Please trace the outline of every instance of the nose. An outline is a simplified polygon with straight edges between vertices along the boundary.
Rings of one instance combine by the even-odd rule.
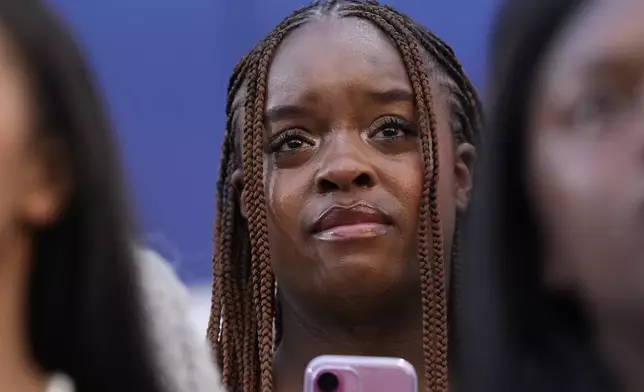
[[[353,189],[368,189],[374,187],[376,183],[376,175],[373,167],[367,158],[359,151],[359,147],[351,146],[349,141],[337,141],[329,148],[333,151],[328,151],[316,176],[315,181],[316,190],[320,193],[328,193],[336,191],[340,191],[347,192]]]

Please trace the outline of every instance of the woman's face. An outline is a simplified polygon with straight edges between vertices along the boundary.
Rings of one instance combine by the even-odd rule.
[[[29,80],[21,59],[4,30],[0,29],[0,262],[8,247],[13,244],[26,225],[44,224],[53,218],[54,210],[58,208],[56,190],[60,185],[55,183],[51,163],[45,156],[50,156],[51,148],[35,138],[36,118]]]
[[[369,23],[355,18],[329,18],[311,22],[298,29],[280,45],[270,69],[265,115],[266,147],[264,158],[264,180],[268,209],[268,228],[272,263],[281,291],[290,298],[314,306],[338,307],[340,301],[356,304],[369,303],[400,297],[401,293],[419,294],[419,268],[417,258],[417,236],[420,200],[423,184],[423,161],[420,149],[418,118],[412,88],[402,60],[392,43],[376,28]],[[464,163],[455,167],[455,162],[469,162],[468,157],[456,156],[450,130],[450,115],[443,95],[438,94],[434,101],[438,127],[440,158],[440,209],[447,244],[451,242],[457,201],[464,208],[470,183],[469,169]],[[472,150],[464,149],[466,156]]]
[[[589,300],[595,313],[644,311],[644,22],[644,2],[637,0],[602,0],[592,2],[579,13],[562,33],[543,63],[530,113],[531,118],[528,142],[529,182],[544,229],[547,261],[545,270],[546,280],[555,289],[573,289]]]

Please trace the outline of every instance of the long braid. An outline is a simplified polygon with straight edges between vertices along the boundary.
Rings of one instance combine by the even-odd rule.
[[[242,331],[242,344],[235,353],[236,357],[236,363],[242,363],[235,374],[236,384],[241,386],[241,390],[248,391],[255,389],[256,381],[256,371],[258,360],[253,348],[256,347],[256,335],[254,327],[255,323],[255,313],[251,306],[253,292],[250,284],[248,283],[251,266],[247,262],[237,263],[239,267],[242,278],[240,280],[245,283],[241,288],[241,297],[238,301],[241,307],[241,318],[238,322],[235,327]],[[249,62],[249,56],[245,56],[238,64],[229,82],[229,100],[227,106],[228,117],[227,126],[227,130],[233,130],[232,122],[234,114],[231,107],[233,101],[236,93],[242,85]],[[237,237],[240,241],[244,241],[243,245],[240,250],[239,255],[241,260],[247,260],[250,253],[250,247],[248,231],[246,225],[241,225]],[[237,154],[239,157],[232,164],[239,165],[241,158],[241,154]],[[239,145],[238,140],[233,137],[235,146]],[[238,354],[241,349],[241,355]],[[241,374],[238,372],[241,368]]]
[[[275,282],[270,261],[270,256],[266,218],[266,206],[263,181],[263,164],[264,114],[268,80],[269,66],[275,51],[282,39],[292,30],[296,28],[306,19],[302,16],[296,13],[288,22],[280,25],[265,40],[258,57],[257,69],[259,74],[253,89],[247,92],[248,110],[252,104],[252,132],[244,136],[244,145],[248,144],[247,139],[252,143],[252,161],[259,164],[252,166],[253,172],[248,172],[245,164],[244,171],[244,177],[249,179],[249,189],[247,203],[249,207],[249,225],[252,229],[250,234],[252,248],[251,257],[251,266],[259,273],[253,283],[256,314],[260,316],[258,321],[260,369],[260,391],[265,392],[272,392],[272,369],[274,346],[274,318]]]
[[[452,368],[459,368],[461,364],[461,360],[458,356],[460,343],[460,339],[458,339],[458,327],[455,321],[462,319],[462,301],[461,297],[462,289],[462,269],[461,248],[461,220],[457,218],[452,244],[452,249],[450,269],[450,282],[448,304],[448,308],[451,315],[448,330],[450,339],[449,356],[450,363]]]
[[[234,93],[227,102],[228,119],[222,150],[220,173],[217,189],[217,219],[215,227],[215,240],[213,290],[212,308],[208,331],[208,337],[215,349],[216,358],[221,366],[223,382],[232,389],[238,389],[247,380],[238,374],[238,369],[252,368],[253,355],[237,355],[240,350],[247,354],[247,348],[254,345],[254,341],[249,345],[249,325],[251,316],[248,309],[240,299],[248,295],[248,290],[243,266],[236,262],[235,255],[248,253],[248,245],[244,239],[248,238],[237,212],[237,197],[232,186],[231,178],[235,167],[234,138],[231,134],[232,114],[230,110]],[[238,65],[229,83],[229,91],[239,89],[241,77],[247,67],[247,58],[244,58]]]
[[[387,19],[379,12],[373,12],[368,6],[356,5],[347,9],[347,15],[357,16],[371,21],[390,36],[402,54],[403,60],[408,72],[414,93],[417,98],[416,104],[420,117],[420,128],[430,132],[421,132],[421,145],[424,161],[423,174],[424,184],[421,198],[419,228],[419,245],[420,277],[423,311],[423,342],[425,365],[425,375],[429,391],[445,391],[447,377],[442,375],[443,355],[446,363],[446,355],[442,352],[446,343],[446,326],[447,318],[441,312],[443,306],[440,302],[445,302],[444,277],[442,254],[442,235],[437,209],[436,183],[438,179],[438,158],[436,152],[436,119],[432,109],[433,103],[427,75],[424,71],[425,66],[416,42],[407,28],[391,18]],[[433,264],[429,258],[430,251],[428,239],[431,234],[433,241]],[[432,221],[429,234],[427,224],[428,218]],[[433,225],[435,220],[439,225]]]
[[[359,17],[371,21],[389,36],[401,53],[416,97],[416,104],[420,117],[421,145],[424,162],[424,183],[419,222],[419,254],[423,311],[423,344],[428,391],[447,391],[447,305],[442,234],[438,209],[438,176],[439,172],[437,127],[427,62],[437,65],[436,74],[445,74],[445,81],[455,102],[455,116],[459,126],[454,129],[456,142],[476,142],[480,132],[481,117],[478,97],[449,46],[402,14],[371,0],[322,0],[297,10],[285,19],[236,66],[228,86],[227,120],[217,192],[217,221],[215,227],[214,281],[212,310],[208,333],[223,372],[225,385],[231,390],[272,392],[272,356],[281,336],[281,326],[274,279],[270,262],[263,181],[263,121],[270,64],[279,45],[290,32],[317,16],[331,15]],[[230,185],[233,168],[243,167],[247,224],[239,216],[237,200]],[[242,85],[245,85],[243,129],[242,142],[237,144],[233,126],[234,109],[232,104]],[[458,262],[458,250],[453,249],[453,264]],[[241,143],[241,151],[234,150]]]
[[[219,217],[223,215],[225,206],[229,203],[223,203],[228,193],[228,189],[223,189],[229,185],[228,171],[230,163],[231,149],[232,144],[229,139],[232,120],[232,114],[229,114],[227,118],[225,132],[220,156],[221,162],[216,189],[216,216]],[[217,289],[220,284],[219,279],[222,274],[221,270],[222,264],[213,261],[213,284],[211,308],[211,313],[207,333],[209,339],[214,345],[220,334],[221,323],[222,305],[221,303],[223,291]],[[238,80],[238,76],[241,72],[246,62],[246,56],[244,56],[238,64],[229,80],[229,90],[239,90]],[[217,249],[221,240],[222,230],[222,226],[226,221],[216,218],[214,232],[214,244]],[[226,112],[231,113],[231,108],[232,100],[229,99],[226,106]],[[220,352],[216,352],[217,359],[221,363]]]
[[[222,307],[221,300],[222,290],[218,289],[219,282],[218,281],[221,274],[221,263],[213,263],[213,285],[212,294],[211,311],[207,334],[213,345],[215,342],[211,337],[217,338],[220,333],[220,324]],[[222,166],[219,171],[219,176],[216,189],[216,216],[220,216],[224,207],[223,199],[224,195],[223,189],[225,185],[226,175],[226,170]],[[215,222],[214,235],[214,242],[216,248],[220,241],[222,229],[222,220],[218,218]],[[229,157],[228,144],[224,139],[221,154],[222,160]],[[215,351],[215,355],[219,361],[222,359],[218,357],[221,353]]]
[[[482,105],[475,89],[465,74],[453,50],[437,36],[413,21],[408,17],[396,11],[392,7],[387,7],[388,11],[396,15],[403,24],[410,26],[413,33],[430,56],[446,74],[447,80],[442,80],[439,74],[439,82],[447,84],[451,94],[448,100],[452,107],[452,111],[456,121],[453,131],[457,143],[469,142],[478,146],[483,140],[481,133],[484,120],[482,110]],[[460,235],[459,229],[462,216],[458,215],[452,245],[451,266],[451,287],[449,291],[448,308],[451,314],[450,321],[454,324],[459,319],[460,309],[461,278]],[[449,330],[450,336],[456,337],[454,325],[450,325]],[[451,348],[449,352],[457,352]]]
[[[261,43],[238,64],[229,82],[225,144],[235,144],[232,132],[232,104],[235,96],[246,80],[246,89],[244,128],[251,131],[243,134],[242,162],[248,209],[248,231],[244,233],[245,226],[239,222],[235,225],[230,224],[234,218],[230,213],[236,205],[232,197],[223,202],[223,207],[218,207],[218,220],[215,230],[217,236],[213,270],[215,274],[213,294],[213,303],[209,331],[209,338],[215,348],[222,371],[224,383],[232,390],[255,391],[259,387],[263,391],[272,391],[273,313],[274,297],[271,293],[274,283],[269,257],[262,175],[262,142],[263,127],[261,118],[263,114],[269,63],[272,53],[282,39],[276,32],[282,31],[281,35],[285,35],[304,20],[304,15],[297,12],[275,29],[273,46]],[[233,146],[229,145],[222,150],[222,168],[227,164],[232,166],[241,157],[236,157]],[[231,252],[231,246],[222,239],[231,238],[249,238],[248,249],[237,249],[235,253]],[[218,204],[224,194],[232,196],[233,189],[226,190],[224,186],[218,186]],[[220,168],[220,182],[230,184],[232,172],[223,175]],[[229,272],[236,276],[241,284],[232,287]],[[261,132],[259,138],[253,136],[257,131]],[[235,300],[223,299],[230,297],[229,292]],[[231,253],[237,256],[231,259]]]

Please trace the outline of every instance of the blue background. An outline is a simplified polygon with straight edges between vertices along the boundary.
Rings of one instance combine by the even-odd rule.
[[[219,162],[220,143],[224,125],[225,94],[228,77],[239,58],[284,17],[297,7],[307,4],[306,0],[49,0],[70,24],[87,52],[108,102],[121,143],[132,192],[146,240],[173,264],[184,281],[190,284],[207,283],[211,277],[212,232],[214,213],[214,190]],[[477,87],[482,88],[488,27],[498,0],[393,0],[388,2],[434,31],[452,46],[461,60],[466,71]]]

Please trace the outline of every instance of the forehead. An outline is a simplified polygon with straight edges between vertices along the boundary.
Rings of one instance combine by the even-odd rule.
[[[387,36],[371,23],[361,19],[351,17],[343,18],[329,17],[307,23],[296,30],[283,41],[276,54],[269,72],[269,107],[272,100],[294,98],[316,91],[317,87],[333,85],[359,89],[368,86],[372,89],[387,88],[410,88],[407,73],[399,53]]]
[[[624,69],[630,66],[636,66],[644,73],[644,23],[641,18],[644,14],[644,1],[638,0],[596,0],[588,3],[562,32],[557,43],[552,49],[546,68],[551,71],[557,70],[553,84],[564,83],[570,75],[587,75],[588,73]]]

